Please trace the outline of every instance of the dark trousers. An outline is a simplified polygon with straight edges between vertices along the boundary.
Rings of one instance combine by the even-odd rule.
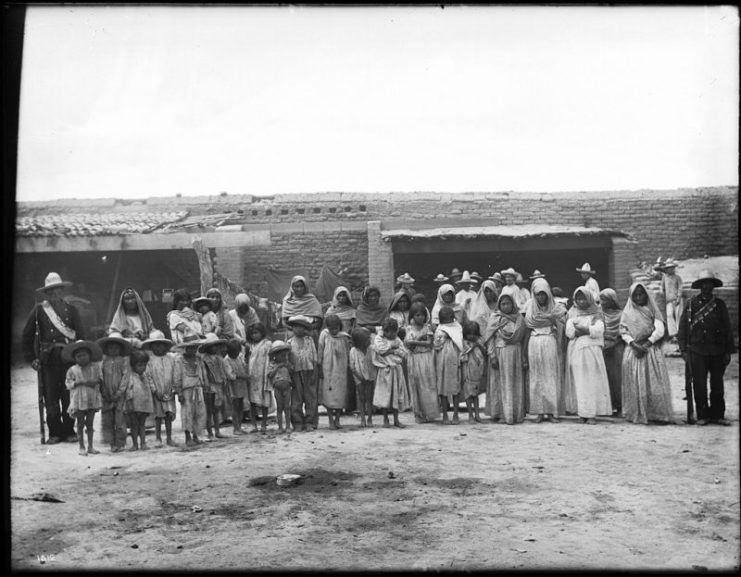
[[[314,371],[308,371],[304,370],[295,372],[294,386],[292,390],[291,403],[291,420],[295,430],[300,430],[306,426],[318,427],[318,384],[316,381]]]
[[[724,418],[725,407],[724,396],[724,385],[723,378],[726,366],[724,360],[724,355],[701,355],[691,351],[691,356],[694,400],[696,408],[697,418],[707,420],[715,420]],[[708,372],[710,376],[710,395],[708,404],[707,381]]]
[[[70,401],[70,393],[65,384],[68,365],[54,364],[46,364],[41,367],[45,391],[44,398],[46,409],[46,421],[49,431],[49,437],[56,437],[63,440],[70,436],[76,436],[75,427],[75,420],[70,417],[67,412]]]

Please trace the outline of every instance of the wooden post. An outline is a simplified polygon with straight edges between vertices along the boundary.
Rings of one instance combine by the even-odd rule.
[[[114,304],[115,306],[116,291],[120,270],[123,252],[124,251],[120,251],[118,257],[117,264],[115,269],[110,298],[106,318],[106,324],[109,325],[112,318],[113,311]]]

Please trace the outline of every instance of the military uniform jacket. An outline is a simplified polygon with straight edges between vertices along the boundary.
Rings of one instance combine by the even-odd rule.
[[[30,362],[37,358],[44,364],[61,364],[61,347],[71,341],[84,339],[82,327],[78,310],[73,306],[63,301],[59,303],[53,303],[52,307],[64,324],[75,332],[75,339],[69,339],[62,333],[58,329],[52,322],[41,304],[36,304],[32,310],[26,322],[22,336],[22,349],[25,361]],[[39,326],[39,340],[38,349],[35,341],[37,317]]]
[[[677,337],[680,350],[684,352],[689,351],[702,355],[712,356],[717,355],[730,354],[734,352],[734,340],[728,310],[723,300],[713,297],[708,300],[704,300],[699,296],[694,296],[686,305],[681,319]]]

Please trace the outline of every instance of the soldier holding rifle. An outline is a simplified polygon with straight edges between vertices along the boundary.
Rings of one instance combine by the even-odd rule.
[[[84,338],[79,314],[76,308],[63,300],[64,287],[71,286],[71,282],[63,281],[58,273],[50,272],[47,276],[43,287],[36,289],[37,301],[27,320],[22,337],[22,346],[24,357],[38,373],[41,442],[44,443],[45,437],[42,406],[46,406],[46,420],[49,430],[49,438],[46,444],[54,444],[62,441],[76,442],[77,438],[74,428],[75,422],[67,413],[71,395],[65,384],[66,372],[70,365],[62,360],[61,351],[65,344]]]

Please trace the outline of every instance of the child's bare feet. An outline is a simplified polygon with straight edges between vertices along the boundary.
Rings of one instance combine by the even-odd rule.
[[[78,454],[82,456],[87,456],[88,453],[86,449],[85,448],[81,448],[78,450]]]
[[[456,425],[460,423],[459,419],[459,415],[457,413],[453,415],[452,424]]]
[[[191,439],[187,439],[186,442],[186,446],[189,447],[195,446],[198,444],[195,440]]]
[[[224,438],[228,438],[226,436],[219,432],[218,431],[215,435],[215,437],[220,439]]]
[[[473,423],[474,422],[474,418],[472,414],[471,416],[469,413],[468,417],[468,421],[469,423]]]
[[[592,418],[590,418],[586,420],[586,424],[591,425],[596,425],[597,423],[596,419]]]
[[[142,449],[140,450],[149,450],[150,448],[148,444],[144,443],[142,443],[140,448]]]
[[[173,447],[177,447],[179,445],[170,438],[166,440],[166,444],[169,446]]]
[[[476,423],[482,423],[482,418],[481,420],[480,416],[476,415],[474,419]]]
[[[100,451],[92,447],[89,447],[87,450],[87,454],[99,454],[100,452]]]
[[[384,421],[383,426],[385,428],[390,428],[391,426],[390,422],[388,421]]]
[[[402,424],[402,423],[397,420],[394,423],[394,427],[401,428],[405,428],[406,426]]]
[[[369,427],[373,427],[373,425],[372,418],[368,417],[367,422],[367,426]]]
[[[367,426],[365,418],[361,418],[360,427],[362,428],[366,428]]]
[[[134,445],[128,449],[130,450],[128,451],[137,451],[139,450],[139,446],[138,445]]]
[[[544,415],[540,414],[538,414],[535,420],[536,423],[541,423],[544,419]]]

